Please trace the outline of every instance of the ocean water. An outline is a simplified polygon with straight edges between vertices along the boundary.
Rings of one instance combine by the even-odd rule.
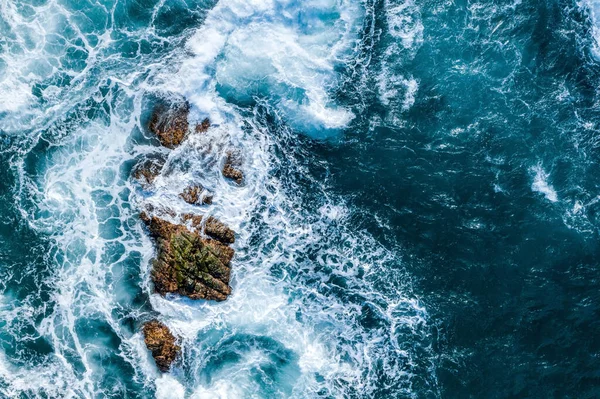
[[[600,396],[600,248],[599,244],[600,211],[600,5],[593,1],[542,0],[538,1],[260,0],[0,0],[0,398],[594,398]],[[215,216],[236,230],[235,257],[232,263],[232,296],[219,303],[153,294],[149,273],[155,249],[138,217],[147,205]],[[159,147],[147,127],[154,102],[164,97],[189,100],[191,122],[209,117],[213,125],[207,134],[192,135],[174,151]],[[181,339],[182,355],[169,373],[159,373],[140,333],[143,322],[158,317]],[[147,156],[164,156],[165,168],[149,188],[130,178],[135,163]],[[246,181],[240,188],[221,177],[220,166],[231,148],[240,154]],[[190,207],[177,195],[192,182],[213,191],[214,203],[207,207]]]

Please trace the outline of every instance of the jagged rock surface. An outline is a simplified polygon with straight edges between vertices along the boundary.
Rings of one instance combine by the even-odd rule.
[[[146,187],[152,184],[157,176],[160,174],[165,163],[164,159],[156,157],[152,157],[144,160],[137,165],[135,167],[133,171],[133,177],[139,181],[142,185],[142,186]]]
[[[191,221],[192,228],[199,232],[203,231],[206,235],[219,241],[225,244],[231,244],[235,242],[235,232],[226,225],[217,219],[211,216],[207,218],[203,226],[202,221],[203,217],[199,215],[188,214],[184,214],[183,217],[184,222]]]
[[[202,238],[198,232],[191,231],[183,225],[174,224],[154,216],[150,217],[143,213],[141,217],[148,227],[152,236],[156,239],[158,255],[154,261],[151,275],[157,292],[162,295],[169,293],[174,293],[194,299],[202,299],[224,301],[231,292],[229,285],[231,271],[229,265],[234,253],[233,249],[215,240]]]
[[[209,194],[204,192],[204,188],[199,185],[191,186],[186,188],[180,195],[181,198],[188,203],[194,205],[201,203],[207,205],[212,204],[213,196]]]
[[[228,227],[223,223],[213,217],[209,217],[206,221],[204,228],[205,234],[223,243],[230,244],[235,242],[235,234],[233,230]]]
[[[164,324],[157,320],[153,320],[146,323],[143,327],[144,340],[147,347],[151,352],[155,360],[157,367],[163,372],[167,372],[178,355],[181,349],[177,344],[175,338],[170,331]]]
[[[201,123],[196,124],[195,131],[197,133],[202,133],[207,132],[211,125],[209,118],[205,118]]]
[[[182,101],[179,103],[172,104],[168,106],[161,104],[155,108],[149,126],[150,131],[156,135],[163,146],[170,148],[176,148],[186,137],[189,129],[188,116],[190,108],[189,103]]]
[[[241,165],[241,161],[239,157],[232,152],[228,152],[225,161],[222,171],[223,176],[232,180],[239,184],[243,182],[244,177],[243,173],[239,168]]]

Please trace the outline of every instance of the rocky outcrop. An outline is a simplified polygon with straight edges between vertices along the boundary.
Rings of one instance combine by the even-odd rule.
[[[199,215],[188,214],[184,214],[182,218],[186,222],[191,221],[191,227],[197,232],[203,232],[204,234],[225,244],[231,244],[235,242],[235,234],[233,230],[217,219],[211,216],[209,216],[204,224],[202,223],[203,217]]]
[[[181,350],[180,346],[177,345],[176,340],[168,328],[164,324],[157,320],[153,320],[146,323],[143,327],[144,340],[147,347],[151,352],[155,360],[157,367],[163,372],[168,372],[173,362],[174,362]]]
[[[230,295],[230,264],[235,251],[227,245],[235,242],[235,232],[212,216],[206,217],[190,214],[178,215],[166,206],[146,204],[145,210],[140,216],[156,243],[157,254],[152,263],[151,277],[156,292],[163,296],[172,293],[195,299],[223,301]],[[190,131],[188,119],[190,111],[189,102],[183,100],[168,104],[164,102],[154,108],[148,128],[156,136],[162,146],[173,149],[180,145],[186,138]],[[167,372],[181,351],[176,339],[166,326],[156,319],[143,325],[143,334],[146,345],[152,353],[158,368],[163,372]],[[143,187],[150,186],[161,172],[165,163],[164,159],[159,156],[150,156],[134,168],[133,177],[141,182]],[[228,152],[222,170],[223,175],[238,184],[242,184],[244,176],[240,168],[241,160],[237,153]],[[200,185],[193,185],[185,189],[179,196],[188,203],[195,205],[212,203],[213,196]],[[206,133],[211,127],[210,119],[206,118],[195,126],[194,133]],[[155,215],[161,215],[170,220],[182,220],[183,224],[173,223]]]
[[[185,101],[179,102],[168,105],[162,104],[155,106],[149,126],[150,131],[156,135],[162,145],[168,148],[175,148],[186,138],[189,128],[188,118],[190,107],[189,103]]]
[[[227,244],[231,244],[235,242],[235,235],[234,231],[218,220],[213,217],[208,217],[205,224],[204,229],[205,234],[223,243]]]
[[[230,262],[234,254],[234,250],[216,240],[203,238],[198,231],[191,231],[186,226],[172,223],[157,217],[142,213],[141,217],[148,227],[157,244],[157,257],[154,261],[151,275],[156,291],[162,295],[173,293],[186,296],[192,299],[200,299],[224,301],[231,292],[229,285],[230,277]],[[198,224],[202,221],[195,220]]]
[[[164,159],[160,157],[151,157],[145,159],[139,163],[135,166],[132,173],[134,178],[140,182],[143,187],[146,187],[152,184],[157,176],[160,174],[165,163]]]
[[[203,133],[207,132],[211,125],[210,120],[207,118],[206,118],[201,122],[196,124],[195,131],[197,133]]]
[[[227,154],[224,165],[222,171],[223,176],[230,179],[234,181],[238,184],[242,184],[244,177],[243,172],[239,168],[241,165],[241,160],[238,154],[236,154],[230,151]]]
[[[206,192],[204,188],[200,185],[191,186],[186,188],[180,195],[181,198],[188,203],[193,205],[200,204],[204,204],[208,205],[212,204],[213,196]]]

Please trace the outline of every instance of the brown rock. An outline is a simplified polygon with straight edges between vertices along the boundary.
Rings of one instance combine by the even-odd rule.
[[[170,148],[175,148],[187,137],[189,127],[188,116],[190,107],[188,102],[183,101],[176,103],[169,106],[162,104],[155,107],[149,126],[150,131],[156,135],[163,146]]]
[[[212,204],[213,196],[206,193],[204,193],[204,189],[200,184],[195,186],[191,186],[185,189],[180,195],[181,198],[188,203],[194,205],[200,203],[209,205]]]
[[[132,173],[133,177],[139,181],[145,187],[151,185],[154,181],[156,177],[160,174],[165,163],[165,159],[157,157],[152,157],[146,159],[139,163],[135,166]]]
[[[213,217],[209,217],[206,221],[205,226],[205,234],[223,243],[230,244],[235,242],[235,234],[233,230],[228,227],[223,223]]]
[[[153,263],[153,268],[151,274],[156,290],[159,294],[174,293],[194,299],[202,299],[222,301],[231,293],[231,289],[228,285],[230,278],[230,262],[234,253],[232,249],[215,240],[202,238],[198,232],[193,232],[183,225],[174,224],[154,216],[150,217],[143,212],[141,218],[145,222],[156,241],[158,254]]]
[[[187,223],[189,221],[191,221],[191,226],[194,230],[198,232],[201,230],[203,217],[199,215],[189,214],[183,214],[182,217],[183,221]]]
[[[227,178],[231,179],[238,184],[242,184],[244,176],[242,171],[238,168],[241,166],[241,161],[239,157],[235,154],[231,152],[228,152],[225,161],[222,171],[223,176]]]
[[[211,125],[209,118],[205,118],[201,123],[196,124],[195,131],[197,133],[202,133],[207,132]]]
[[[235,242],[235,232],[226,225],[217,219],[211,216],[206,219],[206,223],[202,226],[203,217],[199,215],[185,214],[182,217],[185,222],[191,221],[192,228],[199,232],[204,228],[203,233],[225,244],[230,244]]]
[[[178,355],[181,349],[176,343],[176,340],[168,328],[164,324],[157,320],[153,320],[146,323],[143,327],[144,340],[147,347],[151,352],[155,360],[157,367],[163,372],[169,371],[171,365]]]

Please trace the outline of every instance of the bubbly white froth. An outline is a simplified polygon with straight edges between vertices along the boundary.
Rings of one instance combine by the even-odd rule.
[[[544,195],[546,199],[552,202],[558,202],[558,195],[556,191],[552,185],[548,183],[549,175],[539,164],[531,169],[533,173],[535,173],[531,187],[533,191],[538,192]]]
[[[78,332],[78,323],[89,319],[107,324],[120,340],[119,355],[135,369],[136,381],[156,391],[156,397],[232,398],[262,395],[253,370],[269,369],[275,360],[282,364],[278,382],[282,397],[313,397],[321,390],[342,398],[348,388],[367,396],[374,388],[375,375],[381,373],[410,390],[412,352],[401,343],[405,329],[426,337],[427,314],[417,301],[400,291],[384,294],[374,287],[377,272],[396,260],[395,254],[382,248],[367,234],[353,233],[348,227],[351,210],[339,199],[326,195],[326,187],[314,181],[324,200],[316,209],[302,209],[301,187],[289,188],[285,177],[275,178],[272,172],[284,162],[294,162],[297,155],[283,147],[281,160],[272,151],[279,144],[256,116],[239,105],[255,99],[271,111],[281,125],[317,137],[329,137],[348,125],[355,116],[348,108],[337,104],[333,93],[339,83],[339,69],[353,55],[363,16],[362,3],[352,1],[222,0],[208,14],[204,23],[185,44],[191,55],[177,52],[161,64],[110,76],[109,95],[87,86],[68,104],[63,104],[65,89],[50,85],[42,91],[54,114],[84,98],[108,104],[109,122],[87,121],[76,127],[65,126],[64,137],[51,146],[39,175],[32,179],[18,164],[23,196],[35,198],[36,208],[20,206],[33,229],[52,238],[51,280],[53,308],[35,328],[53,344],[54,353],[45,367],[14,370],[0,358],[0,375],[8,381],[7,395],[29,390],[52,396],[93,397],[98,394],[97,381],[111,373],[96,356],[109,349],[101,341],[92,343]],[[174,210],[214,215],[237,231],[231,297],[221,304],[153,294],[149,274],[154,250],[135,213],[147,204]],[[207,134],[194,135],[169,154],[165,168],[149,190],[143,190],[123,176],[124,165],[142,154],[165,150],[131,143],[131,131],[141,130],[142,96],[148,92],[181,94],[192,103],[190,122],[209,116],[213,125]],[[159,375],[139,333],[130,334],[114,313],[131,301],[123,263],[139,255],[142,285],[158,315],[182,341],[184,358],[171,375]],[[223,177],[220,170],[227,152],[233,148],[242,154],[245,184],[239,188]],[[213,205],[199,209],[180,200],[179,193],[192,182],[201,184],[215,194]],[[28,105],[30,88],[19,75],[14,104],[3,105],[12,111]],[[361,327],[362,306],[371,306],[386,325],[372,330]],[[336,287],[331,277],[346,281],[346,291],[365,299],[363,303],[350,302],[327,291]],[[244,343],[238,361],[222,366],[211,350],[231,351]],[[0,308],[1,316],[30,318],[26,304],[16,308]],[[407,88],[402,104],[410,108],[417,85],[413,78],[401,81]],[[71,73],[78,82],[86,82],[93,59],[84,70]],[[401,273],[388,272],[386,278],[402,279]],[[110,34],[99,41],[98,48],[110,42]],[[290,167],[296,174],[304,173],[300,164]],[[87,50],[93,55],[97,48],[86,43]],[[305,258],[310,251],[316,253],[310,261]],[[73,358],[82,367],[72,367]]]

